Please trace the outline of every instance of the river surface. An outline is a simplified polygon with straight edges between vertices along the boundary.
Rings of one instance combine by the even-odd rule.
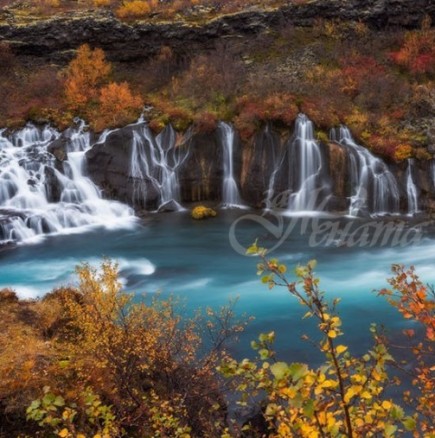
[[[120,275],[127,291],[134,291],[138,297],[149,297],[160,291],[163,297],[172,294],[181,298],[187,313],[207,306],[218,307],[227,304],[230,299],[238,298],[235,311],[255,317],[233,350],[237,357],[252,355],[249,344],[259,333],[274,330],[277,334],[276,347],[285,359],[315,362],[319,359],[310,344],[300,340],[302,334],[316,335],[315,321],[301,319],[306,310],[282,288],[277,287],[271,291],[261,283],[256,274],[257,259],[240,254],[241,249],[236,245],[247,246],[258,238],[260,246],[277,247],[271,254],[289,266],[289,279],[294,279],[293,267],[315,258],[318,263],[316,270],[328,298],[342,297],[339,309],[343,320],[344,340],[354,353],[363,352],[371,343],[369,332],[370,323],[384,324],[392,336],[413,323],[406,321],[380,297],[373,290],[386,287],[392,263],[414,264],[424,282],[435,283],[435,240],[427,233],[407,245],[403,245],[412,233],[402,238],[398,246],[382,245],[381,238],[366,241],[362,247],[357,245],[363,240],[344,241],[343,236],[327,241],[325,232],[331,229],[332,224],[339,224],[342,228],[349,224],[349,219],[324,218],[322,231],[313,236],[312,229],[313,223],[300,221],[295,225],[291,218],[267,216],[247,211],[220,211],[218,217],[204,221],[193,221],[187,212],[151,215],[133,229],[117,230],[96,229],[80,234],[49,236],[40,241],[0,253],[0,287],[13,287],[21,297],[33,298],[44,294],[56,286],[75,284],[74,267],[81,262],[100,263],[104,256],[119,262]],[[287,230],[288,236],[278,245],[279,237]],[[275,232],[271,226],[281,222],[281,227]],[[370,223],[359,220],[358,226]],[[308,230],[301,234],[301,225]],[[374,226],[368,231],[373,235]]]

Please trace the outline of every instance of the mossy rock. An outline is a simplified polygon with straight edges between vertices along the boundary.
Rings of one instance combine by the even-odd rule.
[[[210,217],[214,217],[217,215],[216,211],[211,208],[204,206],[201,205],[194,208],[191,213],[192,218],[198,220],[205,219]]]

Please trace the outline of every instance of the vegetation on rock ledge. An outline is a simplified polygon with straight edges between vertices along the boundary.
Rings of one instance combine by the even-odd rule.
[[[67,126],[76,115],[84,117],[98,130],[131,122],[139,116],[143,103],[148,110],[145,115],[152,129],[157,131],[170,122],[180,131],[193,124],[198,131],[209,132],[216,128],[217,119],[234,121],[244,141],[248,141],[261,126],[270,121],[283,128],[290,127],[299,111],[306,113],[322,131],[342,123],[347,124],[357,139],[375,153],[396,161],[412,157],[427,159],[433,155],[426,148],[434,143],[435,84],[435,32],[427,18],[418,30],[375,31],[358,22],[319,21],[315,28],[301,28],[284,25],[279,29],[252,37],[248,44],[218,43],[212,49],[188,56],[175,52],[170,46],[163,46],[153,58],[133,64],[109,63],[100,49],[93,50],[86,45],[78,48],[76,56],[66,68],[56,65],[29,66],[24,58],[15,56],[8,43],[0,43],[0,125],[15,126],[31,119],[38,121],[50,120],[57,125]]]

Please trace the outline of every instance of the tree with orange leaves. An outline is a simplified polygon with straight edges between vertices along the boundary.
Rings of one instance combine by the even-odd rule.
[[[137,115],[143,105],[143,101],[138,95],[133,95],[127,82],[118,83],[112,82],[100,90],[99,100],[100,106],[100,110],[101,116],[99,121],[105,125],[116,125],[128,123]]]
[[[421,430],[424,436],[433,437],[435,433],[435,425],[433,419],[433,414],[435,403],[435,352],[434,348],[435,334],[435,292],[432,287],[423,284],[415,272],[414,267],[407,269],[401,265],[393,265],[392,269],[395,276],[388,280],[393,289],[382,289],[379,294],[386,297],[389,303],[396,308],[406,319],[420,323],[424,329],[424,337],[416,336],[414,329],[404,330],[404,335],[408,338],[409,348],[415,357],[416,362],[413,370],[407,372],[412,374],[412,382],[417,391],[415,395],[409,391],[405,391],[404,396],[405,401],[416,409]],[[403,348],[403,345],[398,347]]]
[[[66,74],[65,89],[65,97],[67,105],[72,111],[83,111],[87,105],[98,100],[99,92],[100,87],[107,82],[111,69],[111,64],[106,61],[103,50],[97,48],[92,50],[89,45],[85,44],[78,49],[76,58],[72,60],[68,67]]]

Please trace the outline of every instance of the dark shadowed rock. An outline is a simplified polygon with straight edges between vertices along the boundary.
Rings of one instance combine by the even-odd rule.
[[[44,171],[45,175],[45,186],[47,194],[47,200],[50,202],[54,202],[56,203],[60,201],[61,195],[63,189],[55,173],[55,170],[51,167],[45,167]]]
[[[242,177],[242,197],[249,205],[257,208],[264,207],[265,200],[267,197],[267,193],[272,175],[280,165],[282,157],[281,135],[270,126],[266,126],[255,138],[252,145],[248,145],[244,150]]]
[[[142,21],[131,24],[119,21],[111,13],[101,10],[90,13],[77,12],[73,14],[46,19],[35,20],[29,24],[15,24],[13,18],[9,17],[6,24],[0,24],[0,40],[6,40],[17,54],[40,57],[66,63],[73,55],[73,51],[82,44],[87,43],[104,48],[110,60],[125,61],[137,61],[153,55],[163,46],[169,46],[177,53],[182,55],[192,51],[205,50],[213,46],[218,38],[248,37],[286,25],[307,26],[315,26],[319,19],[360,21],[378,29],[397,26],[409,28],[419,27],[424,16],[428,14],[435,22],[435,2],[431,0],[313,0],[308,2],[299,4],[291,3],[279,9],[266,11],[246,11],[216,18],[200,25],[191,25],[185,22],[153,23]]]
[[[47,147],[47,151],[55,156],[56,160],[60,162],[66,161],[67,157],[67,146],[68,140],[63,136],[55,140]]]
[[[221,201],[222,186],[223,164],[221,144],[217,130],[210,134],[203,134],[193,135],[186,146],[189,148],[189,154],[181,171],[179,176],[181,191],[181,197],[183,202],[195,202],[207,200],[214,201]]]

